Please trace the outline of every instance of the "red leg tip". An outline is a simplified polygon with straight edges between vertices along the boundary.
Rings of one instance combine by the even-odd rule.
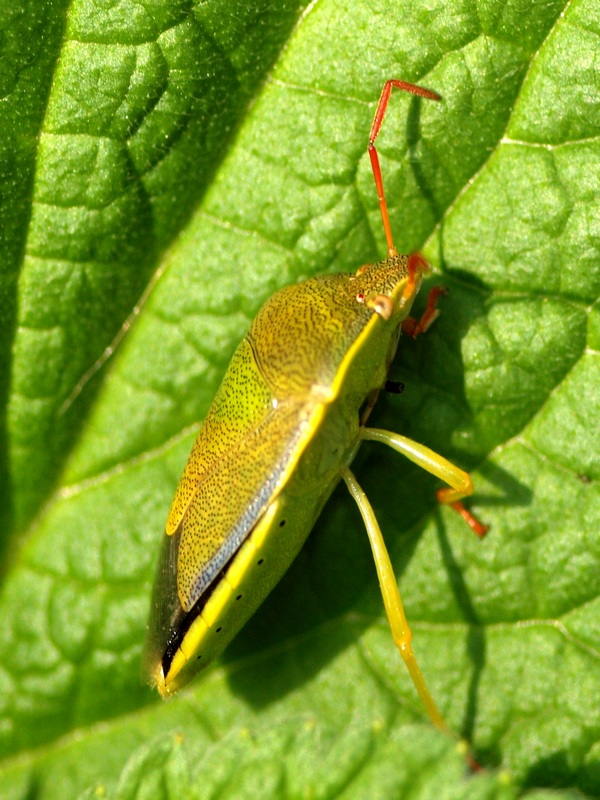
[[[465,508],[462,502],[457,501],[449,504],[465,521],[471,529],[479,538],[483,539],[489,530],[489,526],[483,524]]]

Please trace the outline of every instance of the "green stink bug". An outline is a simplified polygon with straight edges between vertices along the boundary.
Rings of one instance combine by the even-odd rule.
[[[349,468],[361,442],[366,439],[386,443],[450,485],[438,492],[439,501],[452,505],[480,536],[487,530],[462,505],[460,499],[474,491],[470,476],[427,448],[397,434],[366,427],[366,421],[387,376],[402,330],[414,336],[426,330],[437,315],[435,303],[440,290],[431,291],[425,312],[418,322],[409,316],[426,264],[420,255],[399,255],[394,248],[375,142],[394,86],[433,101],[441,99],[436,93],[394,79],[385,83],[370,132],[369,151],[388,247],[387,259],[360,267],[355,274],[322,275],[281,290],[265,303],[236,351],[197,438],[175,496],[166,525],[153,600],[146,660],[150,678],[162,695],[172,694],[221,652],[259,606],[292,562],[337,483],[343,478],[358,505],[368,531],[388,618],[398,647],[427,710],[436,725],[446,727],[416,663],[394,573],[373,510]]]

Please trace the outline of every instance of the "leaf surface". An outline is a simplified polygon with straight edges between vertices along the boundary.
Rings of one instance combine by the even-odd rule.
[[[4,43],[0,116],[0,309],[0,455],[3,578],[0,599],[0,796],[8,798],[260,798],[309,797],[570,798],[600,794],[599,463],[600,114],[597,52],[600,14],[593,0],[533,4],[510,0],[346,3],[240,2],[44,0],[0,10]],[[162,703],[138,678],[159,536],[186,456],[237,343],[264,300],[278,288],[320,271],[351,271],[386,252],[365,144],[382,82],[391,76],[418,82],[441,93],[441,104],[394,94],[378,144],[396,245],[404,253],[421,247],[435,269],[430,281],[449,288],[432,331],[415,342],[403,340],[393,371],[407,386],[402,396],[381,398],[373,422],[413,437],[475,472],[474,511],[492,526],[485,542],[474,540],[449,510],[435,507],[435,480],[374,444],[362,448],[355,466],[388,541],[425,677],[452,730],[469,741],[483,772],[468,777],[460,749],[428,723],[388,633],[366,537],[347,493],[337,490],[304,549],[276,590],[219,662],[171,702]]]

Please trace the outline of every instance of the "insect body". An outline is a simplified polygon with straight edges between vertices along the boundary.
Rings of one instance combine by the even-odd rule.
[[[379,440],[393,447],[451,485],[437,494],[442,502],[453,504],[479,535],[486,530],[460,505],[460,498],[473,492],[470,477],[425,447],[395,434],[364,426],[393,359],[403,324],[414,335],[426,329],[436,315],[434,289],[423,317],[416,323],[409,315],[425,263],[419,255],[398,255],[393,245],[375,143],[393,85],[431,99],[440,99],[434,93],[399,81],[386,82],[372,128],[369,148],[388,242],[388,258],[376,264],[362,266],[355,274],[325,275],[282,290],[265,303],[236,351],[198,436],[173,501],[164,536],[153,603],[146,657],[151,680],[163,696],[175,692],[225,648],[282,576],[302,546],[331,492],[342,477],[356,500],[368,530],[386,608],[395,639],[428,712],[438,726],[445,726],[416,664],[394,574],[374,514],[349,468],[362,439]]]

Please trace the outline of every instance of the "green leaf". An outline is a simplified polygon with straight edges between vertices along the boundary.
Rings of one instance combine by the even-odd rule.
[[[600,14],[593,0],[374,2],[195,2],[191,0],[37,0],[0,9],[2,66],[0,73],[0,310],[0,511],[4,567],[0,606],[0,796],[8,798],[262,798],[305,797],[572,798],[600,794],[599,463],[600,114],[597,54]],[[469,777],[461,747],[430,725],[389,636],[366,536],[347,492],[337,490],[297,561],[222,659],[172,701],[162,702],[138,680],[157,547],[173,493],[196,432],[238,342],[264,300],[277,288],[320,271],[350,271],[386,252],[365,144],[382,83],[391,76],[418,82],[441,93],[441,104],[394,94],[378,144],[396,245],[403,253],[420,247],[435,267],[431,282],[448,286],[438,322],[416,342],[402,340],[394,372],[407,386],[401,397],[383,397],[373,417],[376,423],[415,438],[475,472],[474,511],[492,527],[482,543],[449,510],[436,507],[434,479],[372,443],[361,450],[355,470],[378,515],[399,579],[420,665],[451,729],[467,740],[483,771]]]

